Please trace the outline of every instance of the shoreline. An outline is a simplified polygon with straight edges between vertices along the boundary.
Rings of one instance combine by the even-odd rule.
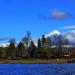
[[[62,64],[75,63],[75,62],[69,62],[67,61],[71,61],[71,59],[58,59],[60,60],[54,59],[25,59],[13,60],[9,60],[3,59],[5,60],[0,60],[0,64]]]

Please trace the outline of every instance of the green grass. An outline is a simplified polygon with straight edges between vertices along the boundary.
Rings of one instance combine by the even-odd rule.
[[[15,59],[17,60],[0,60],[0,63],[67,63],[68,60],[71,60],[69,59],[17,59],[19,60]]]

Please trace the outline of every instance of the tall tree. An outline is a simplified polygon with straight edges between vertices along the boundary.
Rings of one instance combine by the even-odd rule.
[[[49,47],[52,45],[52,41],[51,41],[50,37],[48,37],[44,40],[46,40],[46,46]]]
[[[46,44],[45,35],[42,35],[41,44],[44,45]]]
[[[44,49],[45,43],[41,44],[41,40],[39,38],[38,41],[38,49],[37,54],[38,52],[38,57],[40,57],[40,58],[44,57],[44,52],[45,54]]]
[[[30,35],[32,34],[28,31],[27,31],[25,36],[23,37],[22,42],[24,43],[26,50],[27,56],[29,56],[28,49],[30,48],[28,48],[31,40],[31,36]]]
[[[22,41],[26,47],[27,50],[31,39],[31,35],[30,37],[31,33],[28,31],[27,31],[25,36],[23,37]]]
[[[35,55],[36,47],[33,42],[32,40],[29,47],[29,51],[30,57],[34,57]]]
[[[61,56],[63,51],[63,43],[61,34],[59,35],[55,35],[54,40],[55,38],[56,44],[56,48],[55,55],[57,56]]]
[[[12,42],[11,42],[8,48],[7,52],[7,56],[10,57],[15,57],[16,53],[15,55],[16,51],[16,48],[14,43]]]
[[[0,58],[2,58],[2,54],[3,54],[2,50],[0,50]]]
[[[38,49],[41,49],[41,42],[39,38],[38,41]]]
[[[25,47],[23,43],[21,41],[18,45],[17,50],[17,56],[21,56],[25,55]]]

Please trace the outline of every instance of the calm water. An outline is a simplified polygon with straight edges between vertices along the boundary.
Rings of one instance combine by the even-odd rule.
[[[75,75],[75,64],[0,64],[0,75]]]

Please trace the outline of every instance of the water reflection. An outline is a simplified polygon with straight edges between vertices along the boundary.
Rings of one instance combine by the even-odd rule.
[[[75,64],[0,64],[0,75],[75,75]]]

